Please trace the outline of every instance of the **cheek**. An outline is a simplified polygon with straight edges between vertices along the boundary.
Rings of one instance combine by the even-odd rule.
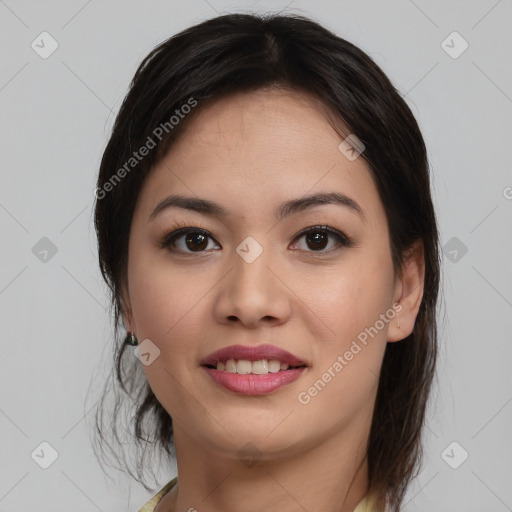
[[[352,276],[339,279],[335,285],[331,283],[329,298],[321,297],[325,313],[323,318],[335,334],[330,333],[325,337],[316,337],[317,364],[313,367],[310,377],[304,384],[301,394],[297,396],[298,402],[304,406],[306,417],[313,417],[327,428],[339,429],[360,411],[363,415],[368,414],[378,388],[378,377],[386,345],[387,323],[380,321],[380,315],[387,310],[389,294],[384,283],[369,281],[363,284],[360,277]]]
[[[133,307],[134,318],[138,329],[143,336],[165,344],[175,337],[176,332],[183,333],[183,330],[202,323],[197,319],[200,301],[206,296],[211,286],[205,275],[198,272],[193,272],[172,264],[167,260],[164,251],[156,255],[151,251],[140,252],[134,254],[129,266],[129,281],[130,297]]]
[[[159,261],[146,261],[134,257],[130,275],[130,293],[135,321],[140,340],[149,339],[159,348],[159,354],[151,364],[143,366],[149,385],[160,403],[178,419],[189,409],[190,405],[187,401],[188,394],[183,392],[183,386],[189,387],[189,374],[197,369],[196,342],[204,332],[204,301],[212,283],[192,272],[185,272]]]
[[[353,338],[364,329],[373,325],[390,306],[394,287],[394,276],[391,260],[388,255],[381,257],[375,256],[369,251],[359,251],[352,254],[335,267],[312,270],[296,279],[294,289],[307,306],[302,312],[310,321],[318,324],[320,339],[325,336],[338,342],[338,347]]]
[[[304,284],[303,294],[307,288],[317,291],[313,294],[309,293],[310,301],[308,305],[315,314],[308,314],[312,324],[308,327],[315,335],[318,364],[314,370],[311,380],[320,379],[319,387],[328,381],[330,391],[322,392],[324,400],[358,401],[361,397],[373,391],[384,353],[389,324],[394,316],[394,311],[391,307],[394,279],[393,271],[390,257],[377,257],[360,253],[354,258],[349,260],[334,273],[321,277],[320,273]],[[316,287],[312,286],[312,281],[316,279]]]

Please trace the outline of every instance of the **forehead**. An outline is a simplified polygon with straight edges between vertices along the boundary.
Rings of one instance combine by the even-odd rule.
[[[286,89],[279,89],[274,87],[248,92],[240,92],[215,100],[200,108],[185,130],[184,137],[199,144],[213,143],[219,150],[224,148],[233,152],[234,146],[230,143],[246,141],[250,144],[261,142],[267,147],[282,151],[289,147],[295,147],[306,139],[318,142],[320,138],[328,137],[336,140],[340,137],[327,121],[328,110],[324,103],[309,93]],[[273,140],[272,134],[279,133],[285,139]]]
[[[192,119],[165,157],[151,172],[144,187],[147,206],[154,205],[170,193],[193,195],[231,205],[234,212],[246,211],[251,207],[258,209],[308,194],[336,191],[351,196],[365,209],[372,209],[379,200],[370,172],[362,158],[351,161],[338,149],[344,137],[329,123],[326,106],[315,97],[295,91],[272,89],[231,95],[202,106]]]

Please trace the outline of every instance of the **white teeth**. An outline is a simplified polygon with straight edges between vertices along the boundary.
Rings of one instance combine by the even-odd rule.
[[[286,370],[290,367],[288,363],[282,363],[278,360],[266,360],[266,359],[255,361],[244,360],[242,359],[237,361],[233,359],[228,359],[226,363],[218,362],[216,370],[225,371],[232,373],[245,374],[259,374],[276,373],[282,370]]]
[[[275,373],[280,371],[280,361],[276,360],[270,360],[268,363],[268,369],[269,373]]]
[[[232,359],[231,359],[227,361],[226,364],[225,370],[231,373],[237,373],[237,367],[236,362]]]
[[[237,372],[240,374],[247,374],[251,373],[252,369],[252,362],[247,360],[239,360],[237,364]]]
[[[268,365],[268,361],[266,360],[261,360],[259,361],[254,361],[251,366],[252,366],[252,373],[257,374],[267,374],[269,371]]]

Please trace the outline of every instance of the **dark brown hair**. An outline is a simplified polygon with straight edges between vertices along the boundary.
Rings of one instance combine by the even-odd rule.
[[[256,90],[268,87],[283,87],[314,95],[339,122],[365,144],[362,156],[370,171],[386,212],[395,271],[400,274],[407,251],[416,240],[423,241],[425,264],[424,294],[412,334],[406,340],[387,344],[367,449],[370,491],[379,496],[379,510],[388,500],[392,511],[398,511],[409,483],[419,470],[422,456],[421,436],[437,357],[436,307],[439,282],[438,230],[430,191],[429,169],[425,144],[414,116],[402,97],[376,63],[362,50],[304,16],[231,14],[214,18],[187,29],[163,42],[147,55],[138,68],[118,114],[102,159],[98,178],[95,217],[101,273],[110,289],[115,322],[114,369],[111,376],[115,405],[106,407],[107,381],[100,404],[97,408],[95,433],[102,453],[109,451],[145,487],[143,472],[155,465],[145,462],[146,449],[151,446],[160,453],[174,454],[172,419],[153,394],[135,357],[127,357],[120,333],[127,279],[128,240],[133,212],[144,179],[165,154],[201,106],[231,93]],[[122,457],[117,425],[125,399],[132,414],[128,420],[137,448],[137,477]],[[151,139],[155,146],[139,161],[130,160]],[[116,446],[110,446],[106,432],[115,432]],[[169,120],[179,114],[178,124]],[[194,103],[194,108],[183,108]]]

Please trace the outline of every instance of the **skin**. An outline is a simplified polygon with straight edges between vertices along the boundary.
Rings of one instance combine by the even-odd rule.
[[[313,97],[293,91],[271,89],[233,95],[204,106],[163,160],[146,178],[137,202],[130,233],[125,324],[140,340],[150,339],[161,353],[144,371],[155,396],[173,418],[179,484],[158,503],[157,512],[186,511],[190,509],[227,512],[273,510],[287,512],[308,510],[351,512],[369,490],[365,454],[385,345],[410,335],[422,299],[424,270],[421,245],[415,245],[400,277],[393,270],[385,211],[364,159],[348,160],[337,148],[343,139],[329,124],[323,106]],[[298,380],[264,396],[239,395],[215,384],[199,365],[202,358],[219,348],[238,343],[252,345],[270,342],[308,361],[310,366]],[[298,393],[309,389],[362,332],[398,301],[403,309],[305,406],[298,401]],[[346,207],[333,204],[317,206],[277,221],[274,212],[284,201],[310,194],[337,191],[359,203],[365,218]],[[149,216],[157,204],[171,193],[204,198],[218,202],[231,213],[223,218],[170,207],[149,221]],[[211,235],[199,253],[181,237],[175,241],[174,253],[158,244],[164,235],[178,228],[176,223],[206,229]],[[306,236],[296,237],[303,229],[320,224],[328,225],[354,239],[354,247],[339,246],[331,235],[319,250]],[[245,262],[235,249],[249,235],[263,247],[263,253],[252,263]],[[255,465],[247,466],[236,454],[249,441],[256,447],[261,457]]]

